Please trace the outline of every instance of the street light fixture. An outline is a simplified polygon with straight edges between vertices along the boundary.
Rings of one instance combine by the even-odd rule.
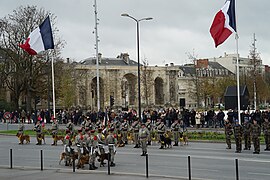
[[[133,17],[126,13],[122,14],[121,15],[121,16],[126,17],[133,19],[136,23],[137,29],[137,50],[138,72],[138,107],[139,121],[141,121],[141,101],[140,84],[140,52],[139,35],[139,22],[142,21],[152,20],[154,18],[149,17],[140,19],[137,19]]]

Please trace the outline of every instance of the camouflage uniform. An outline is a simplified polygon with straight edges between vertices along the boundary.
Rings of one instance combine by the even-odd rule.
[[[114,130],[112,129],[111,128],[108,137],[107,135],[105,142],[106,140],[106,144],[108,145],[110,155],[110,159],[111,163],[110,166],[115,166],[114,159],[114,158],[116,151],[115,147],[117,142],[116,141],[116,140],[113,133]]]
[[[79,161],[84,152],[84,137],[82,133],[82,130],[78,130],[78,133],[76,137],[75,138],[75,143],[77,147],[78,157],[78,161]]]
[[[162,121],[159,126],[158,125],[157,130],[159,137],[161,145],[160,149],[163,149],[164,147],[164,140],[165,136],[164,138],[165,129],[165,125]]]
[[[250,124],[249,120],[245,120],[243,126],[243,132],[244,136],[245,146],[244,150],[250,150],[251,146],[251,122]]]
[[[134,148],[139,148],[139,137],[138,139],[140,124],[139,126],[139,122],[137,119],[132,125],[133,134],[134,138],[134,144],[135,144]]]
[[[128,124],[126,120],[124,120],[124,121],[121,125],[122,140],[125,144],[128,144],[127,134],[128,128]]]
[[[238,120],[237,120],[235,125],[233,129],[234,129],[234,134],[236,146],[236,153],[240,153],[242,149],[242,141],[243,127],[239,124]]]
[[[225,149],[231,149],[231,136],[233,133],[232,128],[233,130],[232,125],[229,121],[230,120],[225,120],[225,132],[226,140],[227,148]]]
[[[71,156],[74,152],[74,149],[71,147],[72,143],[70,138],[71,136],[70,137],[70,132],[68,131],[67,130],[66,135],[64,138],[64,143],[63,141],[64,147],[64,151],[66,155],[65,158],[65,166],[69,166],[71,162]]]
[[[36,131],[36,135],[37,143],[36,145],[41,145],[42,139],[42,128],[40,122],[41,121],[37,121],[37,123],[34,128],[34,131]]]
[[[19,140],[19,144],[22,144],[24,142],[21,142],[21,137],[23,136],[25,127],[23,123],[23,122],[19,124],[18,129],[18,133],[17,131],[18,136],[17,136]]]
[[[148,119],[146,123],[145,124],[145,125],[149,132],[149,135],[147,137],[147,141],[148,141],[147,145],[151,145],[151,138],[152,126],[151,119]]]
[[[264,135],[266,148],[265,151],[269,151],[270,149],[270,124],[268,120],[269,119],[265,119],[265,121],[262,125],[262,127]]]
[[[149,130],[147,129],[144,123],[143,122],[142,126],[139,131],[139,136],[142,149],[142,155],[140,156],[145,156],[147,153],[147,143],[146,143],[150,134]]]
[[[89,170],[94,170],[98,168],[95,165],[96,153],[98,146],[98,140],[97,136],[94,135],[95,131],[96,130],[91,130],[91,134],[87,137],[86,144],[87,148],[88,146],[89,152]]]
[[[254,120],[254,124],[251,125],[251,134],[254,147],[254,152],[252,153],[257,154],[261,153],[260,152],[260,141],[259,136],[260,138],[261,129],[259,125],[256,120]]]
[[[23,135],[24,133],[24,131],[25,127],[23,123],[20,123],[18,127],[18,133],[19,135]]]
[[[174,146],[178,146],[179,136],[180,125],[177,119],[171,126],[171,130],[173,131],[174,143],[175,143]]]
[[[57,145],[57,137],[59,126],[56,120],[54,120],[52,124],[52,132],[53,144],[51,145]]]

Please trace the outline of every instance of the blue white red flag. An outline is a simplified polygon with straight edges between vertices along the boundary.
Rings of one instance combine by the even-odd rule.
[[[215,47],[216,47],[221,44],[234,32],[236,32],[236,27],[235,8],[235,0],[226,0],[225,4],[224,5],[218,13],[216,14],[210,29],[210,33],[215,43]]]
[[[54,43],[53,38],[51,25],[50,21],[49,16],[48,16],[41,25],[31,32],[29,36],[26,40],[24,44],[19,45],[19,46],[31,55],[35,55],[42,51],[49,49],[54,49]]]

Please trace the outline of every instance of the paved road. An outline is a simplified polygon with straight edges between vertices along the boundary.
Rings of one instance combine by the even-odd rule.
[[[261,154],[257,155],[252,154],[252,151],[243,151],[243,153],[239,154],[234,153],[234,149],[230,150],[225,150],[225,145],[217,143],[194,143],[190,142],[188,146],[174,147],[171,149],[160,150],[158,145],[149,146],[149,177],[166,177],[170,179],[174,178],[183,179],[187,179],[188,175],[187,161],[187,157],[191,156],[192,179],[209,179],[228,180],[235,179],[235,159],[239,159],[239,169],[240,179],[249,180],[270,180],[270,152],[263,151]],[[30,145],[18,145],[18,139],[14,136],[6,136],[0,135],[0,173],[0,180],[4,177],[12,177],[13,174],[5,173],[2,176],[2,172],[5,172],[10,165],[9,156],[10,149],[13,149],[13,166],[16,168],[21,168],[26,169],[33,174],[38,174],[40,171],[40,151],[43,150],[44,162],[44,173],[54,177],[50,172],[58,173],[59,176],[65,172],[72,173],[72,168],[66,167],[62,164],[58,165],[59,156],[63,149],[63,146],[50,146],[52,141],[48,137],[46,145],[38,146],[35,145],[36,141],[32,137]],[[117,149],[116,162],[116,167],[111,167],[111,172],[115,174],[128,177],[132,174],[134,179],[139,178],[144,178],[145,172],[145,157],[140,157],[141,149],[134,149],[132,145],[125,146],[127,147]],[[84,174],[91,174],[99,172],[98,176],[107,177],[107,167],[102,167],[95,171],[89,171],[86,166],[85,170],[76,171],[77,175]],[[260,149],[264,149],[263,145]]]

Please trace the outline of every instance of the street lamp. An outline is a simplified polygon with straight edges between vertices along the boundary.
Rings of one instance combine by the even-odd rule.
[[[140,19],[137,19],[133,17],[128,14],[124,13],[125,14],[121,14],[121,16],[126,17],[133,19],[136,23],[137,29],[137,51],[138,67],[138,107],[139,121],[141,121],[141,101],[140,84],[140,54],[139,49],[140,51],[139,38],[139,22],[142,21],[152,20],[154,18],[149,17]]]

